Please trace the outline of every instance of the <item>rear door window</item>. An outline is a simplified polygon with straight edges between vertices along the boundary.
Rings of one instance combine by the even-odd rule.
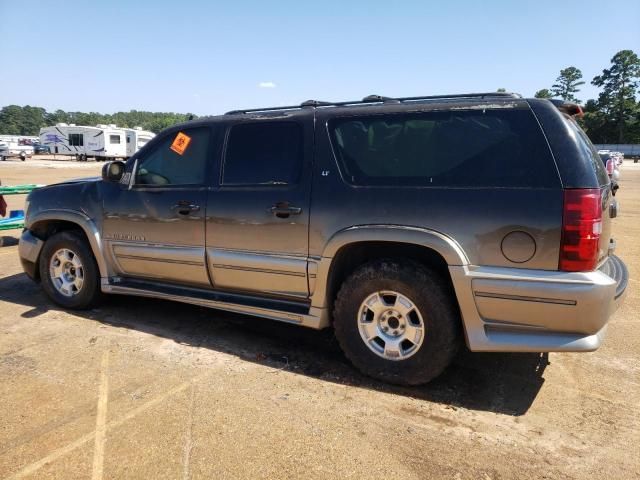
[[[222,185],[228,186],[247,185],[292,185],[298,183],[302,166],[303,148],[303,139],[302,128],[299,124],[292,122],[256,122],[236,125],[230,128],[227,144],[222,176]]]
[[[336,118],[329,122],[329,130],[333,147],[344,177],[350,184],[359,185],[493,187],[558,187],[560,183],[554,161],[544,136],[532,113],[526,110],[502,109],[498,110],[453,111],[361,117]]]

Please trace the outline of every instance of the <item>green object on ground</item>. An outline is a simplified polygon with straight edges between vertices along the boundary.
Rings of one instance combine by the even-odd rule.
[[[24,226],[24,217],[19,217],[12,221],[8,222],[4,222],[0,224],[0,231],[18,229],[22,229]]]
[[[34,189],[44,186],[39,184],[24,184],[26,185],[8,186],[0,186],[0,195],[7,195],[26,194],[30,193]]]

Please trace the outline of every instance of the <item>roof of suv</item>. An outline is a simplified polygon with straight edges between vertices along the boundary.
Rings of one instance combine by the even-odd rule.
[[[316,100],[308,100],[298,105],[235,110],[227,112],[226,115],[230,115],[257,112],[267,112],[298,109],[308,107],[342,107],[365,106],[371,106],[383,104],[390,105],[406,103],[414,104],[418,103],[438,101],[459,101],[501,99],[522,99],[521,95],[515,93],[501,92],[487,92],[485,93],[455,94],[426,96],[402,97],[388,97],[377,95],[370,95],[365,97],[361,100],[350,101],[332,102]]]
[[[195,126],[237,118],[252,119],[304,116],[313,112],[329,112],[337,114],[363,113],[363,109],[371,113],[382,113],[391,110],[399,111],[410,110],[424,110],[454,108],[486,108],[525,107],[528,102],[520,95],[515,93],[501,92],[477,93],[392,98],[376,95],[370,95],[360,100],[336,102],[330,102],[314,100],[308,100],[298,105],[281,106],[233,110],[221,115],[203,117],[174,125],[171,129],[183,127],[187,125]]]

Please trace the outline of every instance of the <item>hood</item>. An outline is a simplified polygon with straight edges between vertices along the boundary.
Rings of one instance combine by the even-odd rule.
[[[46,185],[45,187],[54,186],[83,183],[89,183],[96,182],[101,180],[101,177],[82,177],[84,178],[71,179],[56,183]]]

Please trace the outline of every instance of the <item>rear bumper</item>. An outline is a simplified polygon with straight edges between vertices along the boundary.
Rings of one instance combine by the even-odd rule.
[[[593,351],[601,345],[608,320],[624,299],[628,278],[626,266],[618,257],[611,255],[597,271],[569,273],[564,272],[488,267],[450,267],[464,323],[468,346],[473,351],[544,352],[549,351]]]

